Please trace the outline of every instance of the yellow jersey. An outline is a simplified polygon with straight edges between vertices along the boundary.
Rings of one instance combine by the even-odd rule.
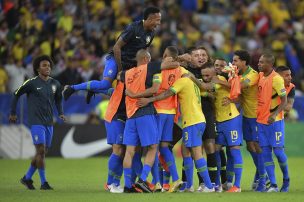
[[[230,93],[230,89],[227,88],[219,84],[215,84],[215,110],[216,120],[217,122],[221,122],[226,121],[232,119],[236,117],[240,114],[236,107],[235,103],[231,102],[229,105],[225,106],[222,105],[222,102],[225,97],[227,97],[229,98]],[[218,75],[218,77],[220,80],[227,81],[225,78],[225,77]]]
[[[194,125],[200,123],[205,122],[205,117],[202,111],[201,106],[200,88],[189,78],[188,77],[184,77],[177,80],[176,80],[170,88],[170,90],[176,94],[177,94],[179,103],[180,103],[180,108],[182,116],[182,128],[183,128]]]
[[[243,110],[243,116],[247,118],[256,118],[257,116],[257,102],[258,86],[259,76],[258,72],[257,72],[250,67],[248,67],[248,69],[241,75],[240,82],[244,84],[246,87],[241,90],[241,106]]]
[[[281,100],[279,97],[286,95],[286,91],[283,78],[279,75],[277,75],[273,77],[272,88],[272,95],[271,106],[270,111],[271,113],[277,109],[281,102]],[[276,118],[275,121],[278,121],[283,119],[284,117],[284,113],[279,113]]]

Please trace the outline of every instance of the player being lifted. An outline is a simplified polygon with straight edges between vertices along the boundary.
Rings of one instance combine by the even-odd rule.
[[[127,26],[125,30],[121,34],[115,44],[112,50],[107,57],[104,70],[103,77],[102,81],[90,81],[75,85],[65,87],[64,94],[64,99],[67,100],[75,91],[82,90],[86,90],[91,91],[88,95],[87,101],[89,101],[94,92],[107,93],[108,89],[111,88],[113,80],[115,80],[118,72],[122,70],[127,70],[131,68],[136,66],[136,62],[135,57],[138,50],[148,48],[151,44],[154,38],[155,30],[161,21],[161,14],[159,9],[155,7],[149,7],[144,10],[143,16],[143,20],[134,22]]]

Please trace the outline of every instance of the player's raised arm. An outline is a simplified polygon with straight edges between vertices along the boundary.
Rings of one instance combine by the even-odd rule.
[[[118,70],[118,72],[122,70],[121,57],[121,48],[127,43],[121,38],[123,37],[119,37],[119,38],[115,44],[113,48],[114,56],[117,66]]]

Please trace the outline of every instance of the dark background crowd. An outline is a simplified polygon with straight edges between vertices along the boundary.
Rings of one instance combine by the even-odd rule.
[[[263,51],[271,51],[276,57],[276,65],[286,65],[291,67],[298,96],[304,89],[304,0],[193,0],[64,0],[0,0],[0,93],[12,92],[22,84],[26,78],[31,78],[33,74],[31,61],[38,55],[44,54],[51,55],[55,63],[52,75],[64,85],[74,84],[93,79],[100,79],[103,69],[105,56],[113,46],[117,37],[124,27],[133,21],[142,20],[142,10],[149,5],[153,5],[162,9],[162,23],[153,42],[151,49],[152,59],[159,59],[166,47],[170,45],[176,45],[181,51],[193,46],[205,46],[213,57],[223,57],[230,62],[234,51],[240,49],[247,49],[252,55],[252,67],[257,68],[258,59]]]

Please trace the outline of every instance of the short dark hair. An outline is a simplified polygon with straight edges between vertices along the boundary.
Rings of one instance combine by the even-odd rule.
[[[202,69],[209,68],[214,68],[214,64],[213,63],[208,61],[208,62],[205,63],[202,67]]]
[[[225,58],[221,57],[215,57],[214,59],[214,63],[216,60],[219,60],[227,62]]]
[[[192,46],[188,48],[186,52],[190,54],[192,53],[192,51],[198,50],[198,48],[193,46]]]
[[[248,51],[244,50],[238,50],[234,52],[234,55],[238,56],[240,59],[241,60],[246,62],[246,65],[249,65],[250,63],[251,57]]]
[[[174,46],[169,46],[165,49],[169,51],[170,55],[170,57],[176,58],[177,57],[179,53],[178,49]]]
[[[291,69],[287,66],[279,66],[274,70],[277,72],[281,72],[286,71]]]
[[[156,7],[150,6],[152,7],[148,7],[144,10],[143,14],[144,20],[147,20],[149,16],[149,15],[153,14],[160,13],[160,9]]]
[[[275,64],[275,59],[274,55],[273,55],[269,53],[266,53],[261,56],[265,58],[266,58],[268,62],[269,63],[273,65]]]
[[[51,56],[46,55],[42,55],[37,57],[33,60],[33,70],[35,75],[37,76],[38,74],[38,70],[40,66],[40,63],[45,60],[49,61],[50,62],[51,70],[53,67],[53,62],[51,58],[49,57]]]

